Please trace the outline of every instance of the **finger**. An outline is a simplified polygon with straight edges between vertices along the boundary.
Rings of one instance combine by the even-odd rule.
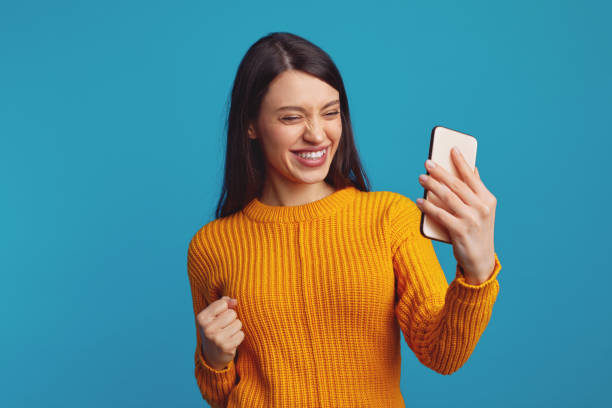
[[[215,332],[223,330],[237,319],[237,313],[231,309],[227,309],[226,311],[220,314],[207,325],[207,329],[211,332]]]
[[[242,329],[242,322],[238,319],[236,319],[233,321],[223,329],[227,334],[229,338],[230,337]]]
[[[477,192],[478,186],[477,179],[474,174],[474,172],[469,164],[468,164],[460,150],[455,146],[451,151],[451,155],[453,163],[459,175],[462,179],[473,191]]]
[[[209,326],[210,333],[218,333],[217,335],[219,340],[226,339],[230,337],[236,332],[242,328],[242,322],[238,319],[234,318],[227,322],[221,322],[221,318],[216,320]]]
[[[439,206],[460,217],[467,215],[468,210],[465,204],[458,196],[455,192],[438,180],[434,178],[433,174],[429,175],[431,176],[423,175],[419,176],[419,181],[424,188],[438,197],[442,201],[443,205]]]
[[[239,330],[233,334],[228,340],[232,345],[235,348],[239,346],[242,342],[244,340],[245,336],[244,332],[241,330]]]
[[[458,224],[459,226],[459,219],[449,212],[442,208],[436,206],[429,200],[425,199],[419,205],[418,200],[416,204],[419,208],[424,213],[449,231],[455,231]]]
[[[226,304],[227,302],[228,307],[234,307],[236,306],[238,302],[236,298],[233,298],[227,295],[226,295],[219,299],[220,300],[225,300]]]
[[[427,201],[433,205],[435,207],[436,207],[440,208],[450,214],[455,215],[453,211],[449,208],[447,204],[432,191],[428,189],[427,197]]]
[[[230,351],[228,352],[233,352],[240,344],[243,340],[245,336],[243,331],[241,330],[241,326],[232,325],[232,327],[228,326],[219,337],[220,342],[225,346],[222,347]]]
[[[461,152],[458,149],[457,152],[451,150],[454,164],[462,178],[474,193],[480,197],[485,192],[486,188],[481,180],[478,171],[475,165],[473,171],[471,167],[467,162]]]
[[[476,194],[464,181],[447,171],[444,167],[429,160],[426,163],[426,167],[431,175],[436,181],[440,182],[450,189],[461,201],[469,206],[475,206],[481,201]],[[434,163],[434,167],[428,166],[428,162]],[[455,209],[459,211],[459,208]]]
[[[229,298],[229,296],[225,296],[213,302],[206,308],[202,314],[201,320],[201,324],[206,325],[212,321],[220,314],[228,310],[228,303],[225,298]]]
[[[491,192],[487,188],[482,180],[477,167],[475,165],[475,169],[474,171],[478,179],[478,181],[481,186],[482,195],[478,195],[481,197],[485,196],[488,200],[492,196]]]
[[[429,190],[427,190],[426,200],[434,206],[442,209],[451,214],[453,214],[452,210],[448,208],[447,204],[442,201],[433,191]]]
[[[221,323],[221,327],[225,327],[234,321],[238,319],[238,315],[236,311],[236,310],[228,308],[226,311],[218,315],[216,320],[220,322]]]
[[[451,212],[449,208],[447,206],[433,191],[429,190],[427,190],[427,194],[426,199],[434,205],[442,208],[449,212]]]

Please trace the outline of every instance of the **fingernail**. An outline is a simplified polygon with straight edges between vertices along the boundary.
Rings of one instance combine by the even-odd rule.
[[[426,167],[430,168],[431,169],[435,168],[436,166],[434,162],[432,160],[428,159],[426,162]]]

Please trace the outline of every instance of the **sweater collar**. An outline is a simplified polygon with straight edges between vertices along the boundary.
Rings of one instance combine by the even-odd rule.
[[[332,214],[352,201],[359,190],[351,185],[338,190],[333,193],[321,199],[305,204],[294,206],[273,206],[265,204],[256,197],[243,207],[242,212],[248,217],[256,221],[269,222],[279,222],[283,223],[292,222],[297,222],[321,218]]]

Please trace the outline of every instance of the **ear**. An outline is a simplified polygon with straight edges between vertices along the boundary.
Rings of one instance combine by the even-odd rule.
[[[251,139],[256,139],[255,131],[254,130],[252,125],[250,125],[248,129],[248,137]]]

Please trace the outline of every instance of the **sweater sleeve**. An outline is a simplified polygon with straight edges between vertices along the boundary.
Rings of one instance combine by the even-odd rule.
[[[497,277],[502,267],[495,252],[495,266],[489,279],[478,285],[467,284],[458,264],[456,268],[455,278],[449,285],[435,253],[431,240],[421,235],[420,230],[421,211],[411,199],[397,193],[396,200],[389,206],[390,237],[394,271],[396,278],[396,294],[395,313],[407,344],[422,364],[441,374],[447,375],[456,372],[469,358],[486,327],[490,319],[499,288]]]
[[[234,359],[223,369],[218,370],[208,365],[202,353],[202,340],[197,321],[197,315],[211,303],[216,300],[212,286],[210,272],[212,268],[212,263],[206,255],[206,247],[199,232],[194,236],[189,245],[187,260],[187,268],[192,298],[196,336],[195,363],[195,377],[202,396],[212,406],[225,406],[229,395],[237,380],[237,374]]]

